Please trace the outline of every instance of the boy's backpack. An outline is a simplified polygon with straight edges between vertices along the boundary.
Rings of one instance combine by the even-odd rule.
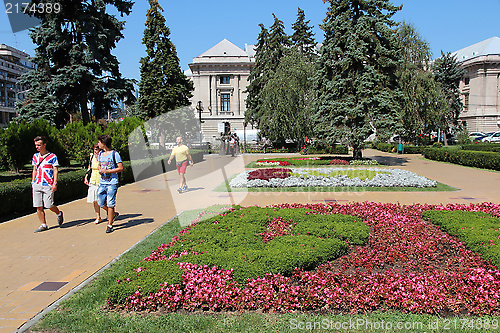
[[[114,150],[113,149],[112,154],[113,162],[115,166],[116,168],[117,166],[115,155],[116,151]],[[122,176],[123,172],[119,172],[118,174],[117,172],[118,178],[118,179],[121,183],[122,179]]]

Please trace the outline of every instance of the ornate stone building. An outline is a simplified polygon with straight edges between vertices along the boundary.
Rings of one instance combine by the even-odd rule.
[[[202,122],[203,141],[213,142],[224,132],[239,130],[243,130],[244,116],[246,109],[245,100],[247,96],[245,91],[249,83],[248,77],[255,62],[252,46],[246,46],[244,51],[229,41],[225,39],[192,60],[194,61],[189,65],[191,73],[189,74],[194,84],[195,89],[193,93],[192,103],[193,107],[202,106]]]
[[[34,64],[28,61],[29,55],[12,47],[0,43],[0,126],[5,127],[16,116],[15,105],[16,101],[24,98],[25,89],[17,84],[18,77],[24,73],[34,69]]]
[[[460,119],[466,129],[470,132],[490,132],[500,130],[500,37],[493,37],[484,41],[475,44],[460,50],[453,53],[466,71],[466,73],[460,84],[460,89],[463,96],[464,109],[460,115]]]

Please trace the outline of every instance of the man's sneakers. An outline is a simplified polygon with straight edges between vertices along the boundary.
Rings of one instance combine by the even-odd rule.
[[[48,227],[46,226],[41,225],[39,228],[34,231],[34,233],[36,233],[48,230]]]
[[[106,233],[110,233],[114,231],[113,226],[108,224],[106,229]]]
[[[182,188],[183,191],[187,191],[188,187],[187,185],[184,185]]]
[[[182,188],[180,187],[177,189],[178,193],[181,193],[182,192]]]
[[[59,226],[61,226],[62,225],[64,221],[63,213],[61,210],[59,215],[57,215],[57,221]]]

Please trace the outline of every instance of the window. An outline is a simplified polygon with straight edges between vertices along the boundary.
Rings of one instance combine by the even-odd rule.
[[[469,107],[469,93],[465,93],[467,94],[464,94],[464,100],[463,111],[466,112],[468,111]]]
[[[230,82],[230,77],[228,76],[220,76],[220,84],[229,84]]]
[[[222,93],[221,96],[221,112],[229,112],[230,110],[230,94],[228,93]]]

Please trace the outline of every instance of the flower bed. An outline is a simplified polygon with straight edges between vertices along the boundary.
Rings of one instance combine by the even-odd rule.
[[[257,167],[280,166],[317,166],[340,165],[350,165],[354,166],[363,165],[380,165],[377,161],[365,158],[366,159],[353,159],[352,157],[342,156],[313,156],[311,157],[302,157],[284,158],[262,159],[255,162],[250,163],[247,167]]]
[[[266,160],[260,160],[255,162],[255,164],[258,166],[288,166],[292,164],[288,163],[290,162],[284,161]]]
[[[318,168],[316,169],[294,169],[292,174],[291,169],[280,169],[284,172],[278,172],[279,169],[259,169],[240,173],[229,182],[229,187],[236,188],[270,187],[274,188],[285,187],[314,187],[318,186],[337,187],[342,187],[346,186],[353,187],[435,187],[437,182],[426,178],[405,170],[395,169],[362,168],[351,169],[347,168],[331,170],[333,169]],[[371,177],[365,177],[365,175],[370,173],[374,175]]]
[[[481,211],[500,218],[500,205],[488,203],[466,205],[416,205],[406,206],[365,202],[342,205],[308,204],[285,204],[274,207],[277,212],[283,209],[311,209],[310,217],[337,214],[357,216],[372,229],[367,245],[351,245],[351,252],[337,259],[323,264],[313,270],[297,269],[287,276],[281,274],[269,273],[258,278],[248,279],[244,284],[232,278],[236,268],[224,269],[191,261],[176,264],[182,276],[177,283],[162,283],[153,294],[144,294],[140,288],[130,294],[122,307],[129,310],[172,311],[180,309],[191,311],[201,309],[217,311],[222,310],[256,310],[284,312],[317,310],[350,313],[365,313],[369,311],[397,310],[410,313],[500,315],[500,273],[497,267],[484,260],[476,253],[469,250],[455,237],[440,231],[438,227],[421,218],[422,212],[431,210],[468,211]],[[286,239],[295,231],[283,215],[281,220],[268,221],[268,228],[265,238]],[[150,257],[160,259],[154,263],[167,262],[168,249],[179,243],[180,237],[187,238],[195,228],[189,228],[184,230],[167,245],[163,244]],[[142,266],[135,269],[131,276],[144,274],[149,271]],[[235,212],[244,216],[247,207]],[[499,239],[493,239],[494,243],[498,245]],[[200,256],[192,256],[195,260]]]

